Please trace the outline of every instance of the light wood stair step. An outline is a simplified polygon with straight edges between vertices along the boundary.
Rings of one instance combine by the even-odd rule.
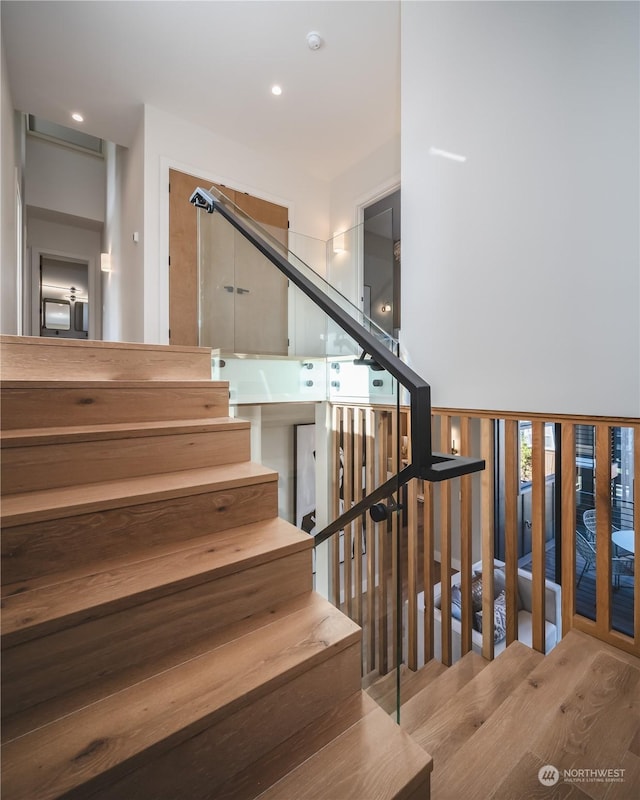
[[[411,731],[412,738],[434,758],[434,774],[447,775],[447,759],[458,751],[462,745],[478,732],[488,719],[527,675],[543,661],[543,655],[515,640],[495,660],[491,662],[442,706],[420,727]],[[417,703],[422,696],[428,702],[427,692],[441,692],[440,681],[436,681],[415,698]],[[455,670],[460,661],[450,669]],[[400,723],[403,728],[402,714]]]
[[[220,416],[228,416],[228,383],[219,381],[55,381],[1,380],[0,385],[3,430],[42,427],[44,413],[48,427],[153,421],[175,417],[181,419],[207,419]]]
[[[457,662],[454,669],[449,667],[437,677],[438,691],[429,691],[416,695],[403,704],[401,710],[401,720],[402,728],[409,733],[417,730],[425,724],[427,720],[460,691],[477,675],[488,666],[489,662],[471,650]]]
[[[329,741],[324,742],[324,730],[309,732],[315,751],[305,739],[305,735],[300,736],[306,757],[301,764],[259,795],[260,800],[362,800],[415,800],[429,797],[429,778],[432,766],[432,758],[414,744],[409,736],[404,733],[375,702],[363,692],[344,709],[339,709],[337,714],[344,713],[344,718],[341,722],[345,729]],[[239,800],[238,796],[230,793],[229,800]],[[227,794],[218,796],[227,800]],[[291,747],[301,747],[296,742]]]
[[[546,764],[552,764],[559,769],[628,768],[628,781],[617,785],[599,784],[558,784],[559,797],[603,797],[603,789],[614,788],[606,797],[635,798],[639,772],[629,769],[634,756],[631,750],[640,737],[640,659],[572,629],[555,648],[516,687],[473,737],[448,758],[445,773],[439,774],[435,761],[432,782],[433,796],[439,800],[452,800],[468,796],[507,800],[517,797],[542,797],[537,771]]]
[[[108,562],[102,561],[67,572],[2,586],[2,643],[5,648],[62,630],[154,599],[165,594],[170,594],[219,579],[264,563],[280,561],[289,555],[306,552],[312,549],[313,539],[283,519],[275,518],[180,542],[174,542],[136,553],[134,558],[121,558]]]
[[[78,426],[63,428],[18,429],[3,432],[0,440],[2,448],[2,490],[4,494],[16,493],[157,474],[169,468],[174,471],[245,461],[250,459],[249,422],[227,417],[205,420],[179,420]]]
[[[277,472],[247,461],[239,463],[105,482],[16,494],[2,498],[2,527],[3,582],[14,583],[80,567],[100,559],[110,560],[169,541],[190,540],[199,532],[211,533],[277,516]]]
[[[208,380],[211,376],[211,348],[84,340],[66,340],[37,337],[2,335],[0,339],[3,379],[8,380],[181,380]]]
[[[127,786],[136,783],[138,771],[153,773],[165,759],[183,758],[206,739],[211,747],[208,769],[223,773],[230,763],[240,764],[260,754],[260,747],[272,746],[310,723],[326,711],[329,691],[338,704],[355,692],[359,684],[360,628],[314,592],[290,602],[291,614],[287,605],[267,616],[262,626],[239,636],[238,625],[232,626],[225,642],[207,652],[102,699],[22,736],[5,742],[3,749],[3,799],[8,800],[49,800],[63,796],[93,796],[93,792],[106,791],[105,797],[135,797]],[[166,789],[178,798],[185,778],[179,770],[174,770],[173,786]],[[302,704],[299,693],[314,695]]]
[[[404,704],[424,688],[431,685],[434,680],[448,668],[437,660],[433,660],[417,671],[412,671],[404,664],[400,664],[400,703]],[[378,679],[372,684],[368,686],[365,690],[372,699],[388,713],[395,716],[397,708],[397,681],[396,670]]]

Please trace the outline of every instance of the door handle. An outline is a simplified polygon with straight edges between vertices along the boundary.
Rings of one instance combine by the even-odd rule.
[[[236,290],[238,294],[243,294],[250,293],[250,290],[245,288],[238,287]]]
[[[222,288],[228,292],[233,293],[234,289],[234,287],[230,285],[226,285]]]

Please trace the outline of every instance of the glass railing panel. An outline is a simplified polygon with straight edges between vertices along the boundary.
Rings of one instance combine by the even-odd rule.
[[[285,243],[264,226],[257,223],[213,186],[209,191],[219,204],[218,209],[223,216],[227,209],[245,228],[261,237],[267,246],[284,258],[293,266],[302,278],[317,289],[322,297],[328,298],[355,321],[367,330],[381,343],[393,352],[397,350],[397,341],[374,321],[367,316],[357,302],[353,302],[339,290],[339,286],[333,285],[333,280],[318,272],[299,254],[291,249],[293,243],[299,245],[308,259],[318,263],[317,240],[304,239],[298,235]],[[207,224],[201,216],[201,225]]]
[[[231,405],[256,405],[270,403],[308,402],[319,402],[327,399],[326,359],[322,358],[273,357],[212,351],[212,379],[227,381],[229,385],[229,401]]]
[[[400,512],[391,510],[388,518],[375,524],[366,507],[366,498],[382,484],[394,479],[399,472],[401,441],[396,380],[369,357],[362,359],[362,346],[291,282],[283,298],[276,293],[283,274],[266,256],[254,248],[251,254],[237,239],[241,234],[222,215],[200,212],[199,230],[202,285],[200,299],[201,330],[210,337],[206,344],[213,348],[212,377],[229,382],[231,405],[263,405],[269,403],[321,403],[312,432],[305,426],[305,437],[292,437],[291,466],[278,470],[288,476],[279,486],[279,506],[292,509],[289,520],[314,536],[346,512],[364,502],[364,507],[315,549],[315,588],[363,627],[363,642],[378,643],[361,664],[369,684],[383,678],[393,693],[385,701],[395,703],[399,604],[398,587],[400,564],[397,554],[401,527]],[[225,310],[224,319],[234,318],[234,353],[216,346],[215,312],[230,299],[234,310]],[[282,317],[288,340],[282,347],[284,354],[274,354],[270,330],[274,314]],[[252,334],[253,351],[239,352],[238,341],[248,341],[240,327],[258,319],[257,334]],[[384,506],[397,496],[393,485],[379,499]],[[303,498],[314,496],[315,508],[303,507]],[[304,489],[309,480],[314,481],[315,495]],[[220,275],[215,276],[216,261],[221,262]],[[241,269],[236,262],[240,257],[247,262]]]

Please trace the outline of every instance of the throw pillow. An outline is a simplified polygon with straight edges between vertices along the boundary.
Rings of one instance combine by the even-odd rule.
[[[451,591],[451,614],[454,619],[461,620],[461,606],[462,604],[461,589],[459,585],[453,585]]]
[[[494,603],[494,644],[501,642],[506,636],[506,597],[504,589],[499,594]],[[474,626],[477,631],[482,632],[482,621],[483,613],[481,609],[474,614],[474,618],[475,622]]]
[[[480,611],[482,608],[482,574],[474,572],[472,578],[471,590],[472,600],[472,608],[474,612]]]

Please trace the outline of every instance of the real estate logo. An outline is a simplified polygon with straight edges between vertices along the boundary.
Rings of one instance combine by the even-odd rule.
[[[559,782],[560,774],[559,770],[554,765],[548,764],[538,770],[538,780],[543,786],[550,787],[555,785]]]

